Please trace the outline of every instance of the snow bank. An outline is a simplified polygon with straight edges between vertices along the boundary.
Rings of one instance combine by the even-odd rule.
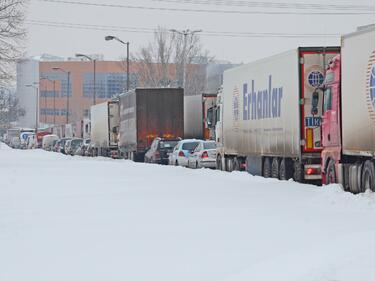
[[[319,187],[256,177],[240,172],[227,173],[209,170],[191,170],[179,167],[169,167],[100,158],[72,157],[38,150],[24,151],[0,149],[0,280],[13,281],[33,280],[38,281],[126,280],[195,281],[295,280],[302,281],[368,281],[375,277],[375,269],[372,262],[375,257],[375,224],[371,222],[375,214],[375,199],[372,193],[357,195],[342,192],[338,185]]]

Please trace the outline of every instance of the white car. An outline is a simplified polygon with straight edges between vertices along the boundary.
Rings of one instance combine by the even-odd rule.
[[[200,141],[196,148],[195,149],[190,155],[188,159],[188,167],[193,168],[216,168],[216,145],[215,141]]]
[[[199,143],[199,140],[193,139],[187,139],[185,140],[181,140],[175,147],[172,153],[170,154],[169,159],[169,165],[182,166],[183,166],[187,167],[188,163],[188,159],[190,155],[194,150]]]
[[[59,137],[57,135],[51,134],[49,135],[47,135],[43,136],[42,141],[42,149],[49,151],[52,151],[53,147],[52,146],[54,142],[54,141],[59,140]]]

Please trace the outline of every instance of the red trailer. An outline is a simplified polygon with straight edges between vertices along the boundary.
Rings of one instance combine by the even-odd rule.
[[[184,117],[183,88],[138,88],[120,96],[120,122],[119,149],[125,158],[143,162],[145,152],[149,149],[151,144],[156,137],[168,139],[175,139],[179,137],[183,137],[184,131]]]

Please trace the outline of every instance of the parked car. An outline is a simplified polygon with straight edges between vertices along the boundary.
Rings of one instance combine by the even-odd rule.
[[[74,138],[72,139],[67,141],[65,145],[65,150],[66,154],[73,155],[71,156],[75,155],[76,150],[80,147],[83,142],[83,139],[79,138]]]
[[[145,157],[145,163],[152,163],[163,164],[167,165],[169,161],[169,156],[173,151],[174,147],[177,145],[180,140],[181,139],[169,139],[161,138],[157,137],[159,138],[155,138],[151,145],[150,149],[146,152]]]
[[[60,139],[60,140],[58,144],[58,151],[56,152],[62,152],[60,153],[66,154],[65,147],[66,142],[69,140],[71,140],[71,138],[64,138]]]
[[[169,163],[170,165],[181,166],[185,166],[185,168],[188,164],[188,159],[190,155],[194,150],[199,143],[199,140],[193,139],[187,139],[185,140],[181,140],[175,147],[169,158]]]
[[[194,150],[189,156],[188,161],[188,167],[193,168],[216,168],[216,145],[215,141],[200,141],[199,143]]]
[[[60,138],[56,135],[54,134],[51,134],[43,136],[42,141],[42,149],[49,151],[51,151],[52,150],[54,141],[56,141]]]
[[[19,137],[14,137],[11,139],[10,146],[15,149],[20,149],[21,147],[21,141]]]
[[[88,156],[88,149],[91,142],[91,140],[89,139],[84,139],[82,143],[79,147],[75,152],[74,154],[77,155],[84,156]]]

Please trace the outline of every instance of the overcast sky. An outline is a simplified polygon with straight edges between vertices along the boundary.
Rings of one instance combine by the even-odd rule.
[[[67,23],[72,24],[107,26],[141,28],[152,29],[159,25],[167,28],[182,29],[201,29],[206,32],[210,32],[281,33],[297,34],[301,33],[336,34],[343,34],[354,31],[357,26],[375,23],[375,15],[308,15],[290,14],[286,15],[264,14],[201,13],[189,11],[168,11],[80,5],[46,2],[38,0],[30,0],[27,10],[27,19],[28,39],[26,45],[27,56],[32,56],[44,53],[65,57],[72,56],[76,53],[103,54],[106,59],[116,59],[126,54],[124,46],[114,41],[108,42],[104,41],[104,36],[110,34],[116,35],[125,41],[129,41],[131,45],[131,52],[137,51],[141,45],[145,45],[152,39],[153,33],[121,31],[104,31],[40,25],[36,25],[34,21]],[[235,37],[213,36],[202,34],[202,41],[206,47],[215,58],[235,62],[247,62],[300,46],[325,45],[337,45],[340,41],[338,37],[324,36],[317,38],[303,38]],[[292,9],[272,10],[265,8],[233,7],[234,3],[244,4],[247,0],[224,0],[227,6],[203,5],[194,4],[199,1],[212,3],[218,0],[184,0],[186,4],[165,2],[157,0],[70,0],[70,2],[80,2],[104,4],[115,4],[146,7],[159,7],[196,10],[210,10],[265,11],[297,11]],[[350,1],[314,1],[304,0],[303,3],[366,5],[375,5],[374,0]],[[292,0],[279,0],[284,3],[300,3]],[[263,2],[276,2],[276,0],[256,0]],[[297,10],[305,13],[310,10]],[[313,12],[325,12],[321,9]]]

